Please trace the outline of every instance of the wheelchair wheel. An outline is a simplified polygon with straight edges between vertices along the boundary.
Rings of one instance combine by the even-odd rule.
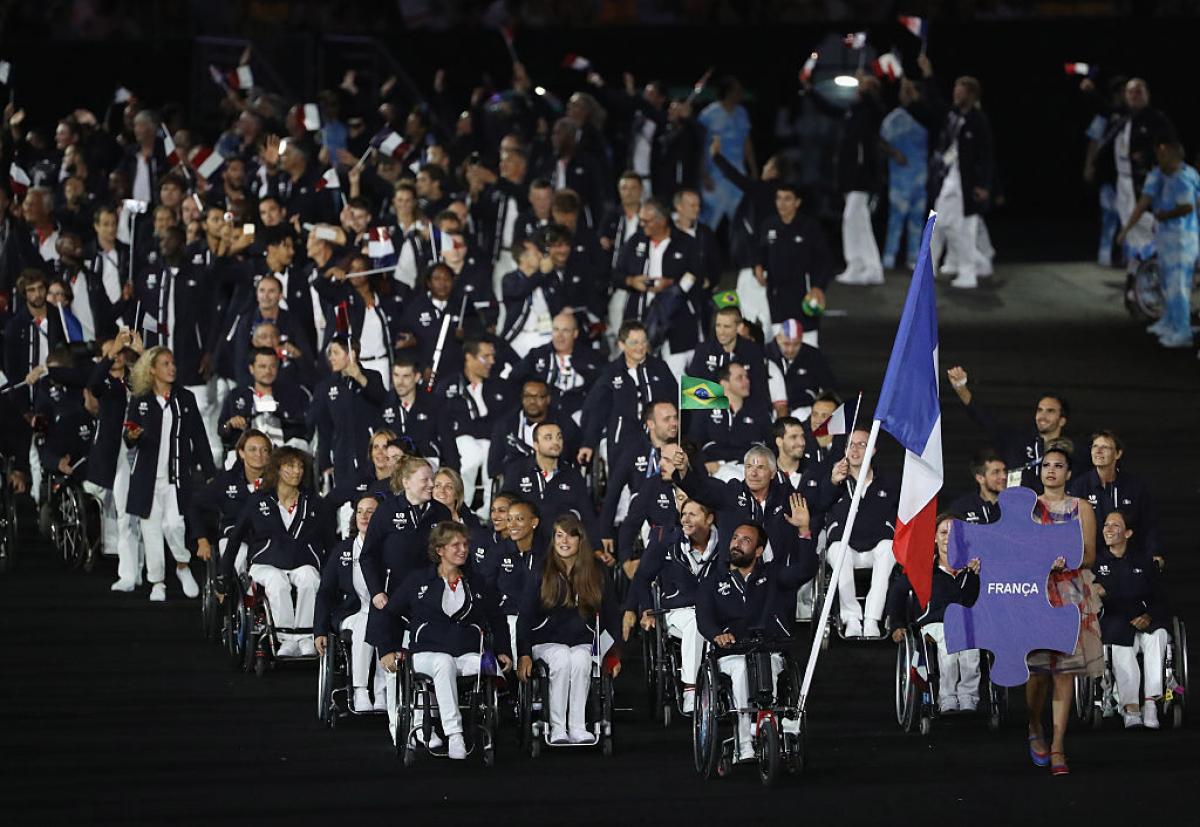
[[[7,485],[8,475],[6,474],[0,485],[3,485],[2,502],[0,502],[0,573],[11,569],[15,564],[17,556],[16,519],[14,498]]]
[[[1125,301],[1127,309],[1134,318],[1154,322],[1164,314],[1164,297],[1156,258],[1151,258],[1140,263],[1138,269],[1128,280]]]
[[[1176,687],[1173,691],[1174,698],[1172,714],[1174,726],[1179,729],[1185,723],[1187,715],[1187,696],[1186,692],[1189,678],[1187,636],[1185,623],[1176,617],[1173,622],[1173,677]]]
[[[820,558],[818,564],[814,585],[813,612],[811,623],[815,626],[819,622],[826,594],[829,588],[830,572],[825,558]],[[819,630],[814,628],[814,634],[821,634],[821,651],[828,651],[833,620],[831,615]]]
[[[245,638],[245,625],[244,620],[245,608],[241,599],[235,590],[230,590],[226,597],[223,605],[224,615],[223,642],[231,667],[236,670],[241,669],[243,664],[243,650]]]
[[[82,535],[84,539],[85,553],[83,564],[83,570],[90,573],[94,569],[96,561],[102,556],[102,526],[101,507],[99,501],[81,488],[79,494],[81,499]]]
[[[83,527],[81,490],[65,482],[59,483],[55,498],[55,514],[52,519],[52,532],[60,549],[65,567],[69,569],[79,568],[86,555],[86,545]]]
[[[897,722],[905,732],[911,732],[917,719],[917,710],[919,698],[919,691],[913,677],[913,662],[915,655],[913,636],[910,630],[906,630],[903,640],[897,647],[895,683],[895,706]]]
[[[711,778],[717,767],[719,757],[717,696],[715,676],[715,664],[707,658],[698,672],[695,690],[695,704],[693,714],[693,754],[695,770],[705,779]]]
[[[410,768],[415,760],[415,750],[411,745],[411,733],[413,717],[412,705],[413,701],[410,689],[410,682],[406,670],[406,665],[401,665],[396,677],[397,707],[397,716],[394,734],[394,745],[396,757],[402,760],[403,766]]]
[[[774,716],[767,716],[759,723],[758,732],[758,739],[756,745],[758,771],[761,783],[768,787],[773,785],[778,778],[781,762],[779,730]]]
[[[222,628],[222,607],[216,596],[214,585],[214,581],[217,575],[216,568],[216,550],[214,549],[208,561],[206,561],[205,576],[202,586],[201,597],[201,610],[202,632],[204,639],[216,642],[220,639]]]
[[[612,731],[613,709],[613,700],[614,696],[612,676],[607,672],[603,672],[600,681],[601,705],[601,717],[600,738],[602,755],[607,758],[612,756],[614,747]]]
[[[1092,693],[1093,689],[1092,680],[1084,675],[1076,675],[1074,679],[1074,709],[1078,720],[1083,723],[1088,722],[1092,705]]]
[[[328,635],[325,651],[320,660],[318,671],[317,698],[317,719],[334,727],[337,716],[333,705],[332,696],[334,680],[335,654],[336,641]]]
[[[639,633],[641,639],[642,657],[647,704],[647,713],[650,720],[656,719],[660,704],[658,694],[658,666],[656,660],[656,646],[652,637],[654,633],[641,629]]]
[[[607,467],[600,455],[599,449],[593,453],[590,472],[593,505],[599,512],[602,508],[607,487]]]

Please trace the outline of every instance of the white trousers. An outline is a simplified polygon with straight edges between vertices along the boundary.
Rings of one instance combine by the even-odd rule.
[[[623,288],[615,288],[609,300],[607,310],[607,326],[606,337],[609,341],[610,348],[615,348],[618,331],[623,321],[624,310],[628,302],[629,292]]]
[[[30,470],[30,477],[29,492],[33,500],[39,505],[41,504],[41,484],[43,472],[41,464],[40,456],[37,450],[36,440],[31,441],[29,456]]]
[[[237,551],[235,561],[235,571],[239,574],[247,574],[248,544],[241,543]],[[221,538],[218,542],[218,561],[224,556],[228,543],[228,538]]]
[[[456,443],[461,459],[460,471],[463,482],[466,502],[468,506],[474,501],[474,494],[477,484],[483,484],[483,502],[476,514],[484,521],[490,519],[491,479],[487,474],[486,463],[490,445],[490,439],[480,439],[466,435],[456,437]]]
[[[1134,706],[1139,704],[1139,677],[1143,678],[1143,695],[1146,700],[1161,698],[1163,690],[1162,682],[1166,647],[1170,637],[1165,629],[1157,629],[1150,633],[1135,632],[1133,646],[1111,645],[1112,664],[1120,700],[1123,706]],[[1140,651],[1144,657],[1140,677],[1137,655]]]
[[[517,265],[510,251],[503,248],[499,253],[497,260],[493,267],[492,277],[493,295],[499,302],[501,315],[504,313],[502,283],[504,275],[516,269]],[[503,317],[502,315],[496,329],[503,329]]]
[[[979,702],[979,688],[981,679],[979,650],[973,649],[948,654],[945,640],[943,624],[938,622],[921,626],[921,632],[928,637],[933,639],[937,645],[939,680],[939,702],[944,706],[951,702],[960,707],[968,702],[973,706]]]
[[[126,513],[130,476],[130,469],[125,448],[122,441],[112,488],[103,488],[91,482],[84,482],[84,489],[97,498],[101,505],[102,542],[105,554],[115,554],[118,559],[118,576],[121,581],[134,582],[139,574],[139,549],[136,524],[133,515]]]
[[[1149,247],[1154,239],[1155,223],[1152,211],[1146,211],[1126,235],[1124,246],[1126,255],[1128,272],[1135,272],[1140,261],[1144,259]],[[1116,188],[1116,209],[1122,227],[1127,223],[1135,208],[1138,200],[1135,194],[1131,176],[1119,176]]]
[[[694,607],[683,607],[667,611],[665,617],[668,635],[681,641],[680,677],[685,685],[694,686],[703,650],[704,640],[697,628],[696,612]]]
[[[186,565],[190,560],[190,554],[186,548],[184,519],[179,510],[177,490],[166,478],[157,478],[149,518],[139,520],[146,561],[147,579],[152,584],[163,583],[165,578],[165,555],[164,544],[168,547],[175,561]]]
[[[742,655],[732,655],[718,659],[719,672],[730,676],[735,704],[740,709],[747,709],[749,705],[749,693],[746,656]],[[752,729],[753,719],[749,711],[738,714],[738,749],[739,757],[748,757],[753,755]],[[783,656],[775,652],[771,656],[772,688],[778,686],[778,677],[783,668]]]
[[[292,569],[280,569],[266,564],[251,564],[249,571],[251,578],[265,590],[272,623],[276,628],[312,628],[316,593],[320,583],[320,574],[315,566],[307,565]],[[311,633],[276,633],[279,641],[298,640],[304,637],[311,637]],[[292,595],[293,586],[296,591],[294,603]]]
[[[581,644],[572,646],[556,643],[543,643],[532,646],[532,654],[535,660],[543,660],[547,665],[549,676],[547,691],[549,707],[549,719],[552,738],[563,731],[578,732],[586,730],[586,710],[592,670],[592,644]]]
[[[895,561],[891,540],[883,540],[871,549],[864,551],[853,550],[844,542],[835,543],[831,548],[831,560],[837,561],[837,554],[848,552],[849,556],[842,567],[837,586],[843,624],[852,620],[863,621],[864,611],[857,601],[854,576],[854,569],[872,569],[871,582],[866,599],[865,618],[878,621],[882,618],[888,582]]]
[[[739,462],[721,461],[718,468],[712,475],[715,478],[724,482],[732,480],[741,479],[744,474],[744,464]]]
[[[769,339],[771,335],[771,317],[766,287],[758,283],[752,268],[742,268],[738,273],[736,289],[743,318],[756,322],[761,326],[765,337]]]
[[[883,278],[882,262],[872,226],[869,205],[869,193],[862,191],[854,191],[846,194],[842,219],[843,254],[847,265],[846,272],[857,278],[874,280]]]
[[[365,639],[368,610],[364,609],[344,619],[341,624],[341,630],[351,630],[350,662],[352,686],[356,689],[368,687],[372,662],[374,658],[374,649]],[[375,671],[374,696],[377,699],[381,697],[385,686],[385,670],[377,667]]]
[[[473,676],[478,674],[480,669],[480,657],[478,653],[470,653],[456,657],[445,653],[431,652],[421,652],[411,655],[414,671],[427,675],[432,679],[438,712],[445,737],[462,734],[462,720],[459,705],[457,681],[459,676]],[[414,727],[423,725],[423,713],[419,705],[413,717]]]

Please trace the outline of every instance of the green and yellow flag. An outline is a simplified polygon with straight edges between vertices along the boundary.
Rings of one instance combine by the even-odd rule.
[[[740,307],[740,300],[737,292],[733,290],[719,292],[714,294],[713,299],[715,305],[718,309],[722,309],[726,307]]]
[[[681,410],[697,410],[728,409],[730,403],[720,384],[699,378],[682,375],[681,380]]]

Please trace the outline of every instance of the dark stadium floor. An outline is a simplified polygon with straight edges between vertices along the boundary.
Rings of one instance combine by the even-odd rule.
[[[989,735],[981,718],[942,718],[929,738],[901,733],[891,709],[894,651],[890,644],[833,646],[818,668],[810,708],[810,769],[766,792],[748,767],[728,779],[701,782],[691,768],[689,730],[679,725],[665,732],[647,723],[641,709],[617,717],[616,755],[609,760],[590,750],[559,751],[534,761],[516,752],[511,729],[502,734],[496,769],[429,760],[403,771],[379,720],[345,721],[332,733],[314,719],[315,675],[280,669],[261,679],[231,672],[217,647],[200,641],[197,602],[182,600],[173,581],[166,605],[108,591],[113,572],[64,573],[55,566],[42,543],[28,541],[21,569],[0,577],[0,627],[5,645],[0,683],[0,815],[6,824],[81,823],[384,823],[634,823],[801,822],[821,817],[843,823],[1104,823],[1191,820],[1200,802],[1196,779],[1200,715],[1178,732],[1077,731],[1067,741],[1073,775],[1056,780],[1027,761],[1019,692],[1006,730]],[[1128,467],[1148,477],[1160,505],[1173,605],[1200,637],[1197,544],[1191,525],[1197,500],[1199,369],[1192,352],[1162,353],[1109,302],[1114,275],[1090,268],[1001,267],[995,284],[972,296],[948,295],[940,302],[942,367],[960,362],[970,369],[975,390],[1004,415],[1026,423],[1040,388],[1061,387],[1077,412],[1079,427],[1112,426],[1126,438]],[[848,307],[849,316],[830,320],[822,337],[845,391],[878,389],[907,278],[882,288],[832,291],[835,307]],[[978,437],[947,386],[943,395],[948,491],[961,491],[966,460]],[[640,705],[638,666],[629,660],[618,686],[618,706]],[[896,465],[896,446],[886,444],[880,460]]]

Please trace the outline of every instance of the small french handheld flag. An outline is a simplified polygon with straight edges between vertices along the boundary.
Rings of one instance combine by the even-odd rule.
[[[867,32],[861,31],[848,34],[844,37],[844,45],[853,50],[861,50],[867,45]]]
[[[1064,64],[1064,69],[1066,74],[1072,76],[1094,77],[1098,72],[1098,67],[1091,64],[1080,62],[1069,62]]]
[[[237,90],[248,90],[252,88],[254,84],[254,77],[250,65],[239,65],[236,69],[229,73],[228,79],[230,88]]]
[[[321,130],[321,122],[319,106],[315,103],[308,103],[303,105],[301,116],[301,122],[306,131],[311,132],[315,132]]]
[[[874,72],[878,77],[888,79],[893,81],[903,77],[903,67],[902,62],[898,56],[893,52],[889,52],[882,55],[871,64]]]
[[[380,154],[394,158],[400,159],[407,155],[410,149],[409,144],[397,133],[388,127],[384,127],[371,139],[370,143]]]
[[[383,258],[392,255],[395,251],[393,243],[390,236],[390,232],[387,227],[380,226],[370,228],[368,235],[368,254],[371,258],[376,259]]]
[[[844,434],[848,432],[848,426],[846,404],[842,403],[830,416],[826,421],[812,430],[812,434],[817,437],[829,435],[830,436]]]
[[[221,168],[224,163],[225,159],[217,150],[201,146],[194,154],[191,161],[198,175],[206,180],[210,180]]]
[[[808,82],[811,78],[817,64],[818,58],[818,52],[813,51],[803,65],[800,74],[800,78],[801,82]]]
[[[315,190],[319,192],[328,189],[340,189],[340,180],[336,168],[331,167],[325,171],[315,185]]]
[[[32,184],[26,171],[15,162],[10,164],[9,177],[10,185],[15,196],[22,198]]]
[[[563,58],[562,67],[578,71],[587,71],[591,69],[592,65],[588,59],[580,55],[574,54],[568,54]]]
[[[927,23],[924,18],[915,16],[899,16],[898,19],[901,25],[909,31],[913,35],[924,40],[927,35]]]
[[[166,155],[168,166],[173,167],[179,164],[180,160],[175,143],[165,124],[160,126],[161,135],[163,140],[164,151]]]

